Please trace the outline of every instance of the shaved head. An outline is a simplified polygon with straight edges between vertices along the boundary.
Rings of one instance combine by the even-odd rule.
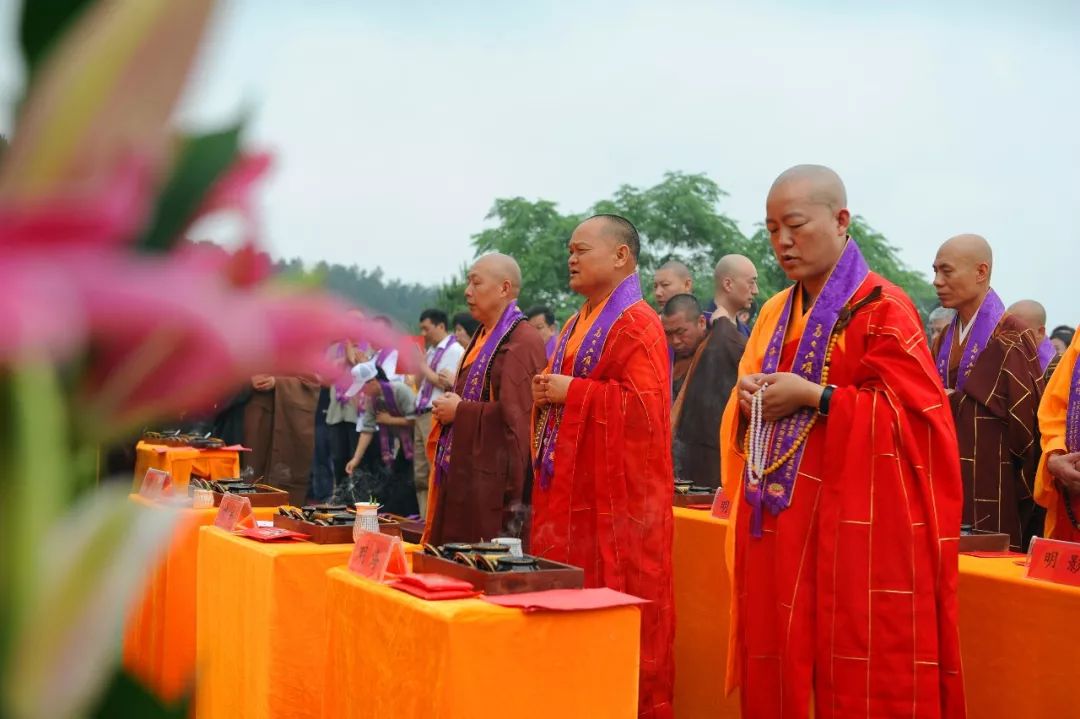
[[[683,358],[692,356],[706,336],[707,326],[699,301],[692,294],[677,294],[668,300],[663,307],[661,319],[669,345],[676,357]]]
[[[638,260],[640,252],[640,237],[637,229],[630,221],[623,217],[615,214],[601,213],[586,219],[581,225],[597,223],[602,235],[611,239],[617,244],[625,244],[629,249],[634,262]]]
[[[938,252],[938,257],[945,255],[958,261],[973,265],[984,263],[991,269],[993,260],[991,247],[986,239],[980,235],[968,233],[955,236],[943,243]]]
[[[718,262],[714,271],[714,278],[719,279],[734,277],[747,273],[752,273],[756,274],[756,268],[751,260],[743,255],[735,254],[730,254],[722,257]]]
[[[803,290],[813,297],[821,290],[842,254],[846,245],[851,218],[845,187],[836,172],[821,165],[797,165],[781,173],[772,184],[766,202],[765,224],[773,251],[778,263],[788,278],[801,284]]]
[[[976,234],[961,234],[948,239],[938,250],[933,266],[934,272],[934,286],[942,306],[957,309],[962,323],[968,323],[990,290],[990,280],[993,259],[991,247],[985,238]]]
[[[654,296],[658,309],[663,310],[669,300],[678,294],[693,293],[693,280],[692,275],[688,267],[680,261],[672,260],[663,264],[655,271],[653,281]]]
[[[833,212],[847,207],[847,198],[845,186],[838,174],[830,168],[821,165],[805,164],[792,167],[780,174],[774,181],[770,190],[770,196],[783,186],[789,183],[797,183],[806,184],[809,189],[808,195],[811,201],[828,206]]]
[[[730,254],[722,257],[718,262],[714,270],[714,299],[717,309],[714,313],[714,320],[719,314],[735,322],[738,312],[747,310],[752,306],[753,298],[758,293],[756,267],[750,259],[742,255]]]
[[[521,270],[516,260],[508,255],[500,253],[490,253],[479,258],[473,265],[471,269],[472,272],[481,272],[486,274],[497,283],[508,281],[511,286],[511,298],[517,298],[520,292],[522,281]]]
[[[1034,300],[1026,299],[1015,303],[1008,308],[1008,313],[1020,319],[1026,327],[1033,331],[1037,341],[1041,343],[1046,337],[1046,310],[1042,304]]]
[[[675,260],[671,260],[661,265],[657,271],[671,271],[675,276],[681,280],[689,280],[693,278],[689,268],[682,262]]]
[[[671,298],[663,307],[663,316],[670,317],[677,315],[681,315],[690,320],[695,320],[702,315],[702,310],[699,302],[696,297],[690,294],[678,294]]]

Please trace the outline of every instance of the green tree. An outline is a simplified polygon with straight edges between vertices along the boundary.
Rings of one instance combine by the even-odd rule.
[[[537,304],[547,305],[562,317],[569,315],[578,305],[568,287],[567,242],[574,228],[582,220],[580,215],[563,215],[557,209],[555,203],[544,200],[532,202],[520,197],[496,200],[486,219],[497,221],[497,225],[473,236],[472,241],[476,256],[492,252],[500,252],[515,257],[522,271],[522,294],[518,303],[524,309]]]
[[[585,213],[561,213],[554,202],[543,200],[530,201],[520,197],[497,199],[486,218],[495,225],[471,237],[476,256],[497,251],[513,256],[522,268],[523,283],[520,305],[547,304],[563,321],[580,305],[581,298],[569,291],[566,244],[575,226],[585,217],[597,213],[616,213],[633,220],[643,238],[640,265],[644,296],[651,299],[651,276],[656,267],[669,260],[678,259],[692,269],[697,295],[704,301],[712,296],[712,271],[719,257],[732,252],[747,255],[759,269],[759,303],[790,284],[773,255],[767,232],[760,225],[749,239],[720,207],[727,194],[707,175],[670,172],[657,184],[646,189],[624,184],[610,198],[595,202]],[[858,242],[871,268],[902,287],[925,315],[935,305],[934,291],[923,275],[901,262],[896,247],[858,215],[852,220],[851,234]],[[463,308],[464,270],[441,288],[438,303],[445,308]]]
[[[692,270],[695,292],[701,300],[711,299],[713,294],[713,270],[718,258],[731,253],[745,254],[748,250],[748,242],[735,221],[719,210],[719,205],[727,195],[716,183],[705,175],[668,172],[660,183],[645,190],[623,184],[612,199],[596,203],[589,214],[614,213],[632,219],[642,236],[641,271],[644,295],[651,299],[651,277],[656,268],[670,260],[680,260]]]
[[[309,269],[299,257],[288,260],[280,260],[275,263],[276,271],[307,282],[317,283],[351,303],[360,306],[373,313],[389,316],[405,328],[414,328],[421,312],[428,307],[442,306],[440,288],[412,283],[405,283],[398,279],[387,279],[379,266],[372,270],[361,269],[355,265],[349,266],[320,262]]]

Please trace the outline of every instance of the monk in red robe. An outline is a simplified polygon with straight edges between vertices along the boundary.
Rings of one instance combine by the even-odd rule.
[[[962,498],[956,437],[945,394],[937,378],[916,310],[902,290],[870,270],[847,230],[851,219],[842,182],[831,169],[800,165],[780,175],[768,195],[766,225],[777,261],[794,285],[765,302],[740,364],[740,379],[721,426],[723,487],[733,495],[729,553],[733,591],[728,689],[739,688],[744,718],[804,719],[813,707],[816,719],[866,717],[956,718],[965,716],[957,624],[957,556]]]
[[[584,568],[587,587],[603,586],[651,600],[642,610],[641,673],[639,687],[639,717],[672,718],[674,617],[671,555],[673,531],[672,504],[673,482],[670,415],[671,397],[670,364],[663,326],[657,314],[642,300],[640,280],[636,270],[640,242],[635,226],[620,216],[597,215],[578,225],[569,242],[570,288],[587,299],[583,307],[565,326],[547,370],[533,381],[535,412],[532,550],[537,555]]]
[[[1076,361],[1080,350],[1080,332],[1076,332],[1068,348],[1062,356],[1047,386],[1038,410],[1038,418],[1041,437],[1042,454],[1035,483],[1035,500],[1046,509],[1045,537],[1080,543],[1080,364]]]

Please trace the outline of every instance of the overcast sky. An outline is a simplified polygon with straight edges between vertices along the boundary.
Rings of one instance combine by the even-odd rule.
[[[223,7],[184,106],[184,121],[201,127],[222,123],[250,107],[253,143],[277,152],[279,164],[263,195],[267,243],[276,254],[384,268],[388,275],[419,282],[441,281],[472,255],[468,236],[481,229],[494,197],[519,196],[556,200],[564,210],[582,210],[623,183],[651,185],[667,170],[706,173],[731,195],[722,207],[749,233],[762,217],[765,193],[774,176],[793,163],[814,162],[833,166],[847,182],[851,208],[897,244],[910,265],[928,270],[939,242],[958,232],[982,232],[996,249],[995,285],[1007,303],[1030,296],[1048,305],[1051,325],[1080,322],[1076,267],[1080,249],[1080,1],[871,3],[839,0],[740,2],[399,2],[234,0]],[[0,58],[0,88],[10,100],[16,84],[10,40]],[[4,35],[12,37],[11,10],[4,12]]]

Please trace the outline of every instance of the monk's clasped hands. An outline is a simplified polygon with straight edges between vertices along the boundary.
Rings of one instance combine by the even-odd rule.
[[[458,406],[462,400],[460,396],[449,391],[433,401],[433,405],[432,413],[433,417],[443,425],[451,425],[456,417],[456,411]]]
[[[544,407],[550,404],[561,404],[565,403],[572,377],[559,374],[539,374],[533,377],[532,392],[534,402],[537,406]]]
[[[1049,455],[1047,459],[1046,466],[1049,473],[1072,494],[1080,494],[1080,452],[1066,453],[1057,452]]]
[[[763,420],[776,421],[807,407],[816,409],[821,399],[822,387],[793,373],[783,372],[774,374],[755,373],[741,377],[738,384],[738,394],[740,406],[744,414],[749,416],[751,398],[757,392],[767,387],[762,399]]]

